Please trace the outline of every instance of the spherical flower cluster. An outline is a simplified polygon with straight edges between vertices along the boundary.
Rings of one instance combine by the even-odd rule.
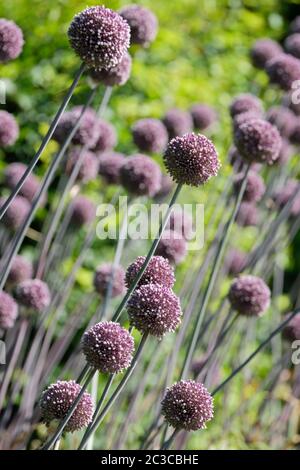
[[[258,214],[257,207],[252,203],[246,202],[242,202],[236,218],[236,221],[239,226],[245,227],[252,226],[256,226],[258,223]]]
[[[92,147],[94,152],[104,152],[112,150],[115,146],[117,142],[117,138],[115,130],[113,126],[109,123],[101,119],[97,119],[97,125],[96,125],[98,136],[94,146]]]
[[[300,189],[299,182],[293,179],[289,179],[282,188],[279,188],[274,195],[274,200],[276,205],[278,209],[282,209],[289,201],[294,195],[299,190],[299,194],[295,197],[290,210],[290,214],[294,217],[298,216],[300,213]]]
[[[278,85],[281,89],[288,91],[291,89],[293,82],[300,79],[300,60],[291,55],[287,54],[281,54],[276,57],[268,61],[266,65],[266,71],[268,75],[271,82]]]
[[[2,291],[0,293],[0,329],[1,329],[5,330],[13,327],[16,319],[18,315],[18,307],[16,303],[12,297],[8,294]]]
[[[80,195],[75,197],[70,206],[70,211],[71,217],[70,222],[72,226],[79,227],[89,224],[94,220],[96,213],[96,208],[93,202],[88,198]]]
[[[0,110],[0,147],[4,147],[9,146],[14,144],[17,139],[19,135],[19,127],[13,115],[4,110]]]
[[[43,421],[46,425],[50,425],[51,421],[56,420],[61,421],[67,414],[69,410],[81,391],[81,386],[74,381],[58,381],[55,383],[50,385],[42,394],[40,402],[40,407]],[[93,407],[93,400],[89,393],[84,392],[64,430],[67,432],[75,432],[87,426],[91,422],[94,410]]]
[[[255,202],[260,201],[266,190],[264,182],[262,178],[259,174],[254,171],[250,171],[247,176],[246,187],[243,196],[243,200],[249,202]],[[234,189],[237,194],[241,187],[244,180],[244,173],[240,173],[235,176],[234,181]]]
[[[187,431],[194,431],[206,428],[206,422],[210,421],[213,417],[213,398],[203,384],[190,380],[186,381],[182,380],[168,388],[162,402],[162,413],[167,423],[176,429],[183,429]]]
[[[178,208],[172,210],[166,228],[172,231],[174,231],[187,240],[191,238],[193,230],[193,221],[191,215],[186,211],[178,207]]]
[[[268,121],[272,124],[276,126],[282,137],[289,138],[293,131],[295,126],[296,119],[294,113],[287,108],[282,106],[276,106],[269,109],[266,117]]]
[[[30,210],[30,204],[28,200],[22,196],[16,196],[8,208],[3,217],[2,221],[6,227],[14,231],[18,229],[22,224],[27,216]],[[3,205],[6,199],[4,198],[0,198],[0,207]]]
[[[161,176],[160,187],[158,191],[155,195],[155,199],[158,200],[164,199],[164,198],[170,194],[174,186],[174,182],[170,175],[166,174],[161,174]]]
[[[250,111],[245,112],[235,115],[233,119],[233,132],[234,132],[243,124],[253,119],[259,119],[262,117],[257,112],[253,111],[250,110]]]
[[[255,162],[264,163],[271,165],[275,163],[278,158],[282,144],[282,140],[277,128],[268,122],[261,119],[253,119],[239,126],[236,130],[234,134],[235,145],[242,156],[249,162]]]
[[[220,167],[220,163],[218,157],[215,147],[211,141],[205,136],[198,134],[190,133],[183,136],[175,138],[170,141],[164,154],[164,162],[170,174],[177,183],[182,184],[186,184],[192,186],[198,186],[203,184],[209,180],[212,176],[216,176]]]
[[[276,42],[270,39],[266,38],[267,39],[261,39],[256,41],[252,47],[250,53],[253,65],[258,68],[264,69],[268,61],[273,58],[282,53],[282,49],[280,45]]]
[[[8,280],[7,278],[8,283],[13,285],[18,284],[28,279],[32,278],[33,272],[33,268],[32,263],[22,256],[17,256],[14,257],[9,273],[8,278]]]
[[[93,282],[95,289],[101,296],[105,296],[110,283],[112,283],[111,288],[111,297],[113,298],[118,296],[124,293],[125,289],[125,272],[121,265],[114,266],[110,263],[104,263],[98,267],[95,273]]]
[[[300,56],[300,33],[295,33],[287,37],[284,43],[285,48],[287,52],[288,53],[298,58],[299,60]]]
[[[97,83],[102,83],[107,86],[111,87],[124,85],[128,80],[130,76],[132,64],[131,56],[127,53],[125,53],[120,62],[115,66],[107,70],[103,69],[90,69],[89,73],[93,80]]]
[[[174,270],[168,261],[168,260],[160,256],[153,256],[150,261],[143,275],[138,284],[138,286],[149,284],[158,284],[169,288],[173,287],[175,281]],[[145,261],[146,257],[144,256],[139,256],[134,262],[130,264],[126,271],[125,280],[126,285],[129,289],[143,265]]]
[[[232,102],[230,106],[230,111],[231,117],[234,117],[238,114],[244,113],[250,111],[251,111],[259,115],[261,115],[263,111],[262,104],[260,100],[255,96],[251,94],[244,94],[237,96]]]
[[[99,173],[108,184],[118,184],[120,181],[120,172],[122,167],[126,161],[126,160],[123,154],[116,152],[104,152],[99,157]]]
[[[235,279],[232,284],[229,291],[228,297],[232,307],[239,313],[243,315],[256,317],[262,315],[269,306],[271,294],[269,288],[261,278],[251,275],[244,275]]]
[[[187,253],[187,247],[186,240],[178,233],[171,230],[165,230],[160,240],[155,253],[157,256],[161,256],[169,260],[170,263],[176,265],[180,263],[185,257]]]
[[[130,366],[134,349],[134,340],[130,333],[124,328],[117,323],[104,321],[96,324],[84,333],[82,340],[82,347],[85,358],[88,364],[102,373],[109,373],[111,374],[118,373]]]
[[[145,155],[137,154],[126,159],[126,161],[120,171],[120,177],[121,183],[130,193],[138,196],[145,195],[152,197],[159,191],[161,182],[161,171],[159,165],[150,158]]]
[[[247,261],[247,255],[243,252],[239,250],[233,249],[231,250],[230,250],[227,256],[225,261],[225,265],[226,269],[230,275],[236,276],[243,271]]]
[[[144,152],[158,153],[162,152],[165,148],[167,144],[168,140],[168,134],[166,129],[164,125],[160,120],[156,119],[146,118],[148,119],[142,119],[136,122],[133,127],[132,132],[134,142],[139,149]]]
[[[6,62],[14,59],[18,57],[21,53],[23,48],[24,42],[22,30],[12,21],[2,18],[0,20],[0,62]]]
[[[95,154],[90,151],[76,147],[69,150],[66,166],[66,171],[69,176],[75,168],[79,159],[81,162],[77,176],[76,180],[86,183],[96,178],[98,174],[99,163],[98,159]]]
[[[16,297],[19,302],[26,307],[36,311],[40,312],[50,305],[51,299],[51,295],[47,284],[39,279],[28,279],[17,285],[16,291]]]
[[[79,126],[72,139],[72,144],[84,146],[87,148],[92,148],[95,144],[99,136],[99,130],[97,124],[97,118],[96,114],[92,108],[87,108],[81,117],[83,109],[81,106],[76,106],[70,111],[64,113],[59,122],[54,132],[53,137],[59,144],[63,144],[66,138],[74,128],[80,116],[81,120]]]
[[[156,284],[147,284],[139,287],[139,289],[135,290],[128,301],[127,308],[131,326],[137,328],[140,332],[149,334],[159,338],[165,335],[166,333],[175,331],[180,322],[182,313],[179,299],[170,288]]]
[[[133,5],[126,6],[119,11],[120,15],[126,20],[130,27],[131,37],[131,42],[134,44],[138,44],[145,47],[149,45],[156,38],[158,26],[158,22],[156,16],[148,9],[144,7],[135,4]]]
[[[4,172],[4,182],[7,187],[11,189],[11,190],[15,188],[17,184],[27,169],[26,165],[22,163],[15,162],[7,166]],[[40,183],[38,179],[32,174],[30,174],[25,181],[20,189],[19,194],[27,199],[32,202],[40,187]]]
[[[206,129],[212,125],[216,120],[217,118],[215,110],[209,106],[204,104],[197,104],[193,105],[190,111],[193,121],[194,127],[199,130],[202,131]]]
[[[188,112],[176,108],[172,108],[167,112],[162,120],[168,132],[169,139],[179,136],[181,136],[188,132],[192,131],[193,126],[193,122],[191,116]]]
[[[283,337],[287,340],[292,342],[298,340],[300,340],[300,314],[298,313],[287,323],[283,330]],[[284,318],[286,319],[292,314],[290,313]]]
[[[90,8],[87,8],[75,16],[69,27],[68,34],[70,43],[75,52],[88,67],[92,67],[96,69],[109,69],[116,66],[121,60],[130,45],[130,29],[126,21],[117,13],[107,8],[100,6],[95,6]]]

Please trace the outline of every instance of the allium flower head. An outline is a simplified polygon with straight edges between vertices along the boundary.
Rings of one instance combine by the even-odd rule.
[[[18,229],[22,224],[27,216],[30,210],[30,205],[29,201],[25,198],[21,196],[16,196],[8,208],[3,217],[2,221],[6,227],[14,231]],[[0,198],[0,208],[4,203],[7,198]]]
[[[247,122],[248,122],[253,119],[261,119],[262,117],[261,112],[260,114],[255,111],[250,110],[250,111],[245,112],[238,114],[236,114],[233,118],[233,132],[235,132],[238,128],[238,127]]]
[[[193,231],[193,221],[191,216],[188,212],[183,210],[183,209],[178,207],[178,208],[172,210],[166,228],[170,230],[179,233],[184,239],[189,240],[190,239]]]
[[[75,16],[69,27],[68,34],[70,43],[75,52],[88,67],[98,69],[109,69],[116,66],[121,60],[130,45],[130,29],[126,21],[117,13],[109,9],[102,6],[96,6],[87,8]]]
[[[255,202],[260,201],[266,190],[264,182],[262,178],[259,174],[254,171],[250,171],[247,176],[247,179],[245,191],[243,195],[243,200],[249,202]],[[240,173],[235,176],[234,181],[234,189],[236,193],[238,193],[242,185],[244,178],[244,173]]]
[[[131,194],[138,195],[146,195],[152,197],[159,191],[161,182],[161,171],[159,165],[146,155],[136,154],[126,159],[126,161],[120,171],[120,177],[121,183]]]
[[[278,209],[282,209],[289,201],[294,195],[299,190],[299,194],[295,198],[293,202],[290,210],[290,214],[294,217],[298,216],[300,214],[300,189],[299,182],[293,179],[289,179],[284,185],[284,186],[278,189],[275,193],[273,197],[276,205]]]
[[[16,319],[18,315],[18,308],[17,304],[11,296],[3,291],[1,291],[0,294],[0,329],[1,329],[5,330],[13,327]]]
[[[300,33],[295,33],[287,37],[284,43],[285,48],[287,52],[288,53],[298,58],[299,60],[300,56]]]
[[[120,172],[122,167],[126,161],[125,157],[123,154],[116,152],[106,152],[99,155],[99,173],[108,184],[116,184],[120,183]]]
[[[130,76],[132,64],[132,60],[130,55],[126,52],[119,63],[115,66],[107,70],[103,69],[90,69],[89,73],[93,80],[97,83],[102,83],[107,86],[111,87],[116,86],[121,86],[125,84],[128,80]]]
[[[103,120],[98,118],[96,126],[98,134],[98,137],[94,146],[93,147],[93,151],[98,152],[104,152],[112,150],[115,146],[117,142],[117,138],[115,130],[113,125]]]
[[[124,293],[125,289],[125,272],[122,266],[118,265],[114,267],[112,263],[104,263],[97,268],[94,277],[94,286],[97,292],[103,297],[106,293],[110,283],[112,282],[111,293],[112,298],[116,297]]]
[[[61,421],[67,414],[69,410],[81,391],[81,386],[74,381],[58,381],[55,383],[50,385],[43,393],[40,400],[40,407],[43,421],[46,425],[50,425],[51,421],[56,420]],[[87,426],[91,422],[94,410],[93,409],[93,401],[91,395],[85,391],[79,402],[65,428],[65,432],[75,432]]]
[[[158,153],[162,152],[165,148],[167,144],[168,140],[168,134],[166,129],[164,125],[160,120],[156,119],[147,118],[139,120],[135,123],[132,129],[132,133],[134,142],[139,149],[144,152]]]
[[[0,18],[0,62],[6,62],[14,59],[18,57],[21,53],[23,48],[24,42],[22,30],[12,21],[2,18]]]
[[[0,110],[0,147],[4,147],[13,145],[17,139],[19,135],[19,127],[13,115],[4,110]]]
[[[84,146],[87,148],[91,148],[95,145],[97,140],[99,136],[99,130],[97,124],[97,118],[96,114],[92,108],[87,108],[81,118],[80,124],[71,142],[75,145],[79,145]],[[53,139],[57,141],[59,144],[63,144],[66,138],[74,127],[78,119],[81,115],[83,107],[77,106],[71,110],[63,114],[53,135]]]
[[[282,106],[274,106],[268,110],[266,118],[272,124],[276,126],[280,133],[282,137],[289,138],[293,131],[295,126],[296,120],[294,113],[287,108]]]
[[[32,278],[33,272],[33,268],[32,263],[22,256],[15,256],[14,258],[9,273],[8,278],[7,280],[9,284],[14,284],[12,285],[18,284],[28,279]]]
[[[118,373],[130,366],[134,349],[134,340],[130,333],[118,323],[105,321],[98,323],[85,332],[82,339],[82,346],[85,357],[88,364],[102,373]]]
[[[150,261],[141,279],[138,284],[138,286],[149,284],[158,284],[169,288],[173,287],[175,281],[174,270],[168,261],[168,260],[160,256],[153,256]],[[126,271],[125,280],[126,286],[129,288],[142,267],[146,258],[145,256],[138,256],[134,262],[130,264]]]
[[[283,337],[287,340],[291,342],[298,340],[300,340],[300,315],[299,313],[294,316],[284,328],[283,331]],[[286,319],[292,314],[290,313],[284,318]]]
[[[247,255],[243,252],[239,250],[233,249],[231,250],[230,250],[226,258],[225,262],[225,266],[227,270],[230,275],[236,276],[242,272],[246,264],[247,260]]]
[[[4,182],[7,187],[11,189],[11,190],[15,188],[17,184],[25,172],[28,167],[22,163],[15,162],[7,166],[4,172]],[[31,173],[27,178],[19,191],[19,195],[24,197],[32,202],[36,194],[40,187],[40,183],[38,179]]]
[[[179,136],[181,136],[188,132],[191,132],[193,127],[193,122],[191,117],[189,113],[185,111],[176,108],[172,108],[167,112],[162,120],[168,132],[169,139]]]
[[[244,113],[250,111],[258,114],[261,115],[263,111],[262,104],[259,98],[251,94],[242,94],[236,97],[235,97],[230,106],[230,113],[232,118],[238,114]]]
[[[216,121],[217,117],[215,110],[211,107],[207,105],[203,104],[196,104],[194,105],[193,105],[190,111],[193,121],[194,127],[199,130],[202,131],[208,128],[209,127]]]
[[[258,218],[259,220],[257,207],[252,203],[246,202],[242,202],[236,218],[236,221],[239,226],[245,227],[252,226],[256,226],[258,223]]]
[[[47,284],[39,279],[28,279],[17,285],[16,290],[16,297],[19,302],[26,307],[35,311],[40,312],[50,305],[51,299],[51,295]]]
[[[77,181],[80,181],[86,183],[89,181],[93,180],[98,176],[99,162],[97,156],[92,152],[88,150],[85,150],[79,147],[75,147],[69,151],[66,165],[66,172],[70,176],[80,158],[81,162],[80,167],[77,176]]]
[[[257,276],[249,275],[244,275],[235,279],[232,284],[229,291],[228,297],[232,307],[240,314],[253,317],[262,315],[269,306],[270,304],[270,299],[271,295],[270,290],[263,280]]]
[[[162,402],[162,413],[167,423],[176,429],[184,429],[187,431],[194,431],[206,428],[206,422],[210,421],[213,417],[213,398],[203,384],[190,380],[186,381],[182,380],[168,388]]]
[[[70,224],[76,227],[80,227],[87,224],[91,223],[94,219],[96,215],[96,208],[94,203],[88,198],[80,195],[75,197],[70,206],[71,216]]]
[[[170,141],[164,154],[164,162],[170,174],[177,183],[182,184],[186,184],[192,186],[198,186],[203,184],[209,180],[212,176],[216,176],[220,167],[220,163],[218,157],[215,147],[211,141],[206,137],[199,134],[190,133],[180,137],[175,138]]]
[[[267,62],[271,59],[282,53],[282,48],[277,42],[267,38],[265,39],[260,39],[255,42],[251,49],[250,54],[252,61],[253,65],[258,68],[264,69]]]
[[[161,256],[169,260],[170,263],[176,265],[180,263],[186,257],[187,251],[187,244],[185,239],[178,233],[171,230],[165,230],[163,233],[158,245],[155,253],[157,256]]]
[[[300,60],[291,55],[287,54],[281,54],[268,61],[266,65],[266,71],[269,77],[271,83],[277,84],[280,88],[287,91],[291,90],[293,82],[300,79]]]
[[[126,20],[130,27],[131,35],[131,42],[134,44],[138,44],[145,47],[149,45],[156,38],[158,26],[158,22],[156,16],[148,9],[144,7],[137,5],[133,4],[133,5],[126,6],[119,11],[120,15]]]
[[[261,119],[253,119],[239,126],[236,130],[234,134],[235,145],[242,156],[249,162],[255,162],[264,163],[271,165],[275,163],[278,158],[282,144],[282,140],[277,128],[268,122]]]
[[[181,320],[182,313],[179,299],[170,288],[156,284],[149,284],[141,286],[132,293],[127,305],[127,310],[129,317],[131,326],[133,326],[142,333],[147,333],[153,336],[160,338],[169,332],[175,331]]]

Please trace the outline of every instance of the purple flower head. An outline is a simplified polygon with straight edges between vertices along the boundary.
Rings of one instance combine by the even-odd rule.
[[[97,83],[102,83],[107,86],[111,87],[116,86],[121,86],[125,84],[128,80],[130,76],[132,64],[132,60],[130,55],[126,52],[119,63],[115,66],[107,70],[103,69],[90,69],[89,73],[93,80]]]
[[[162,413],[167,423],[176,429],[184,429],[187,431],[194,431],[206,428],[206,422],[210,421],[213,417],[213,399],[211,395],[202,383],[197,382],[190,380],[186,381],[182,380],[168,388],[162,402]]]
[[[144,152],[159,153],[163,151],[166,147],[168,140],[168,134],[166,129],[164,125],[160,120],[156,119],[146,118],[148,119],[142,119],[136,122],[133,127],[132,132],[134,142],[139,149]]]
[[[170,194],[173,189],[174,185],[174,182],[170,175],[166,174],[161,174],[161,177],[160,188],[156,194],[155,195],[155,200],[159,200],[163,199]]]
[[[102,373],[118,373],[129,367],[131,363],[134,350],[134,340],[130,333],[118,323],[105,321],[96,324],[84,333],[82,340],[82,347],[85,358],[88,364]]]
[[[181,320],[182,313],[179,299],[170,288],[156,284],[147,284],[139,287],[139,289],[135,290],[128,301],[127,308],[131,326],[143,333],[147,333],[153,336],[160,338],[169,332],[175,331]]]
[[[51,299],[51,295],[47,284],[39,279],[28,279],[17,285],[16,290],[16,297],[19,302],[26,307],[35,311],[40,312],[50,305]]]
[[[238,225],[243,227],[252,226],[256,226],[258,223],[258,214],[257,207],[252,203],[246,202],[242,202],[236,218],[236,221]]]
[[[109,9],[102,6],[96,6],[87,8],[75,16],[69,27],[68,34],[70,43],[75,52],[88,67],[98,69],[109,69],[116,66],[120,62],[127,50],[130,44],[130,29],[126,21],[117,13]]]
[[[193,123],[195,128],[201,131],[205,130],[209,127],[217,120],[217,116],[215,110],[209,106],[204,104],[197,104],[193,105],[190,111],[192,117]]]
[[[95,273],[93,282],[95,289],[101,296],[105,296],[105,295],[110,284],[112,281],[111,292],[111,297],[113,298],[118,296],[124,293],[125,289],[125,272],[123,268],[119,265],[114,267],[112,263],[104,263],[98,267]]]
[[[97,157],[93,152],[76,147],[69,150],[66,166],[66,171],[69,176],[75,167],[79,159],[81,160],[81,164],[77,176],[77,181],[86,183],[96,178],[98,174],[99,165],[99,161]]]
[[[97,124],[97,118],[96,114],[92,108],[85,109],[85,111],[81,119],[80,124],[71,142],[75,145],[79,145],[84,146],[88,148],[92,148],[96,143],[99,136],[99,130]],[[57,141],[59,144],[63,144],[66,138],[74,127],[76,123],[82,112],[82,106],[75,106],[71,111],[65,112],[61,118],[55,131],[53,135],[53,139]]]
[[[105,181],[109,184],[120,184],[120,172],[122,167],[126,161],[125,157],[123,154],[116,152],[106,152],[99,155],[99,173]]]
[[[126,20],[130,27],[131,37],[131,42],[134,44],[138,44],[145,47],[155,40],[157,33],[158,26],[158,22],[156,16],[148,9],[144,7],[137,5],[133,4],[128,6],[123,7],[119,12],[122,17]]]
[[[9,273],[8,278],[8,280],[7,278],[8,283],[13,285],[18,284],[28,279],[31,279],[33,274],[33,268],[32,263],[22,256],[17,256],[14,257]]]
[[[150,261],[141,279],[138,284],[138,286],[149,284],[158,284],[169,288],[173,287],[175,281],[174,270],[170,264],[168,260],[160,256],[153,256]],[[146,258],[145,256],[140,256],[132,263],[131,263],[127,269],[125,279],[126,286],[129,288],[132,284],[135,278],[141,269]]]
[[[225,260],[225,266],[227,270],[230,275],[236,276],[242,272],[246,264],[247,260],[247,255],[243,252],[239,250],[233,249],[231,250],[230,250]]]
[[[290,28],[289,28],[292,33],[300,33],[300,16],[298,16],[294,18],[294,19],[290,24]]]
[[[12,190],[14,189],[21,178],[25,172],[28,167],[22,163],[15,162],[7,166],[4,172],[4,182],[6,186]],[[28,201],[32,202],[36,194],[40,187],[40,183],[38,179],[31,173],[27,178],[19,191],[19,195],[25,197]],[[43,200],[45,203],[45,196]]]
[[[240,153],[246,161],[264,163],[271,165],[275,163],[279,156],[282,144],[282,140],[277,128],[268,122],[261,119],[253,119],[239,126],[236,130],[234,134],[235,145]]]
[[[203,184],[209,180],[212,176],[216,176],[220,167],[220,164],[215,146],[207,137],[199,134],[190,133],[180,137],[175,138],[170,141],[164,154],[164,162],[168,171],[175,181],[180,184],[186,184],[192,186],[198,186]]]
[[[265,39],[260,39],[255,42],[251,49],[250,54],[252,61],[253,65],[258,68],[264,69],[267,62],[271,59],[282,53],[282,48],[277,42],[267,38]]]
[[[2,18],[0,20],[0,62],[6,62],[14,59],[18,57],[21,53],[23,48],[24,42],[22,30],[12,21]]]
[[[271,83],[277,84],[280,88],[284,90],[289,91],[292,87],[293,82],[300,79],[300,60],[288,54],[281,54],[276,57],[268,61],[266,65],[266,71],[269,77]]]
[[[250,171],[247,177],[247,181],[245,191],[243,196],[243,200],[247,202],[257,202],[261,199],[265,192],[265,186],[264,182],[262,178],[259,174],[254,171]],[[244,173],[240,173],[235,176],[234,181],[234,189],[237,195],[239,191],[244,180]]]
[[[284,186],[278,189],[275,193],[273,197],[276,205],[278,209],[282,209],[289,201],[299,189],[299,182],[293,179],[289,179]],[[292,204],[290,211],[291,216],[295,217],[300,214],[300,190],[298,195],[297,195]]]
[[[295,33],[287,37],[284,43],[285,48],[286,52],[299,59],[300,57],[300,33]]]
[[[94,219],[96,215],[96,208],[93,202],[88,198],[84,196],[79,195],[74,198],[70,205],[71,217],[70,224],[76,227],[80,227],[84,225],[90,224]]]
[[[295,119],[294,127],[289,137],[292,144],[299,145],[300,143],[300,116],[297,116]]]
[[[298,340],[300,340],[300,315],[299,313],[294,316],[284,328],[283,331],[283,337],[287,340],[291,342]],[[284,318],[286,319],[292,314],[290,313]]]
[[[11,203],[3,217],[2,221],[6,227],[11,230],[16,231],[22,224],[27,216],[29,212],[31,207],[29,201],[22,196],[16,196],[14,200]],[[0,208],[4,203],[7,198],[0,198]]]
[[[81,391],[82,387],[74,381],[58,381],[55,383],[50,385],[43,393],[40,400],[40,406],[43,422],[48,426],[53,420],[57,420],[61,421],[67,414],[73,403]],[[75,432],[87,426],[92,420],[94,410],[92,397],[89,393],[85,392],[79,402],[65,428],[65,432]]]
[[[1,329],[5,330],[13,327],[15,323],[15,321],[18,315],[18,308],[17,304],[12,297],[8,294],[2,291],[0,293],[0,329]]]
[[[13,115],[4,110],[0,110],[0,147],[4,147],[13,145],[16,141],[19,135],[19,127]]]
[[[157,256],[161,256],[169,260],[170,264],[176,265],[180,263],[186,257],[187,251],[187,244],[185,239],[178,233],[171,230],[165,230],[160,240],[155,253]]]
[[[272,125],[276,126],[282,137],[289,138],[293,131],[295,126],[296,119],[294,113],[287,108],[282,106],[274,106],[268,110],[266,118]]]
[[[191,117],[189,113],[185,111],[176,108],[172,108],[167,112],[162,120],[168,132],[169,139],[179,136],[181,136],[188,132],[191,132],[193,127],[193,122]]]
[[[260,99],[255,96],[251,94],[242,94],[236,97],[235,97],[230,106],[230,113],[232,118],[239,114],[251,111],[252,112],[261,115],[263,111],[262,103],[261,103]]]
[[[154,196],[159,191],[161,182],[161,170],[157,163],[153,161],[150,157],[140,154],[136,154],[126,159],[126,161],[122,167],[120,173],[120,177],[121,183],[130,193],[138,196],[141,195]]]
[[[242,275],[234,280],[230,288],[228,296],[232,308],[242,315],[251,316],[255,317],[260,316],[267,310],[270,304],[270,299],[271,295],[270,290],[263,280],[261,278],[251,275]]]
[[[253,119],[261,119],[262,117],[263,116],[255,111],[250,110],[250,111],[245,112],[238,114],[233,117],[233,132],[235,132],[241,125],[250,121]]]
[[[168,231],[169,230],[177,232],[181,236],[187,240],[191,238],[193,230],[193,221],[191,215],[186,211],[185,211],[180,207],[172,210],[166,227]]]
[[[98,137],[94,146],[93,147],[93,151],[98,152],[104,152],[112,150],[115,146],[117,142],[117,138],[115,130],[113,126],[109,123],[101,119],[97,119],[97,124],[96,126],[98,134]]]

